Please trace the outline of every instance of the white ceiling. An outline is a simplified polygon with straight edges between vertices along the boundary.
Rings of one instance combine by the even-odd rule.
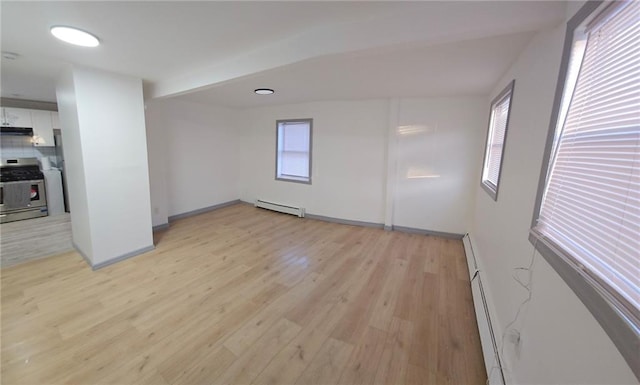
[[[520,52],[523,46],[531,39],[533,31],[515,34],[431,46],[418,46],[412,45],[387,49],[330,55],[281,67],[183,95],[177,98],[202,103],[209,103],[231,107],[246,107],[339,99],[343,100],[394,97],[416,97],[486,95]],[[277,93],[267,96],[256,95],[252,91],[258,87],[274,88]]]
[[[1,59],[1,96],[55,102],[55,78],[64,65],[72,63],[139,77],[145,81],[146,98],[176,96],[194,101],[237,106],[244,106],[314,100],[400,96],[423,96],[486,93],[531,38],[534,32],[562,22],[565,12],[564,2],[366,2],[261,2],[150,2],[17,2],[1,1],[1,50],[20,54],[17,60]],[[49,34],[49,27],[56,24],[74,26],[92,32],[102,40],[101,46],[95,49],[75,47],[58,41]],[[257,99],[252,90],[260,86],[276,88],[278,92],[270,98]]]

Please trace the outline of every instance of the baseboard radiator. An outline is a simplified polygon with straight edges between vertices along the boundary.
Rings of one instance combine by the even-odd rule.
[[[482,282],[483,272],[479,270],[469,235],[468,233],[462,238],[467,259],[472,291],[474,305],[478,327],[488,379],[487,384],[492,385],[506,385],[497,343],[492,324],[487,300]]]
[[[255,201],[255,207],[262,208],[270,210],[288,214],[295,215],[301,218],[305,216],[305,208],[297,207],[270,202],[259,199]]]

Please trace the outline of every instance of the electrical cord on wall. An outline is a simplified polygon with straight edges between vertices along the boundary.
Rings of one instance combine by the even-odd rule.
[[[518,333],[517,336],[516,344],[520,344],[520,331],[512,326],[517,322],[524,308],[532,300],[533,284],[533,268],[535,263],[537,251],[536,247],[537,239],[534,243],[533,252],[528,267],[514,267],[512,277],[517,283],[527,291],[527,297],[521,302],[513,319],[504,327],[501,339],[499,353],[499,359],[504,357],[505,340],[509,332],[514,332]],[[528,271],[527,283],[523,282],[517,274],[521,271]],[[493,373],[498,367],[494,365],[490,371],[487,379],[486,384],[490,385],[490,380]],[[504,371],[508,371],[503,363],[502,367]]]

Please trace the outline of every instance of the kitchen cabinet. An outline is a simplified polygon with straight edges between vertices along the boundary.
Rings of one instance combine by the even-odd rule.
[[[0,113],[1,126],[16,127],[24,127],[29,128],[33,127],[32,122],[31,110],[27,109],[16,108],[2,107]]]
[[[31,110],[31,116],[33,124],[33,144],[37,147],[52,147],[55,145],[53,135],[52,114],[50,111],[36,110]]]
[[[59,119],[59,115],[57,111],[53,111],[55,112],[51,112],[52,122],[53,129],[61,129]]]

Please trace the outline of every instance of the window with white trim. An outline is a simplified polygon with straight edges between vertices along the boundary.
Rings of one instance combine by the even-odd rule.
[[[511,103],[515,81],[514,79],[491,103],[490,116],[484,159],[481,182],[482,186],[495,201],[497,197],[506,138],[510,113]]]
[[[311,154],[312,132],[312,119],[297,119],[295,120],[277,120],[277,127],[276,175],[276,180],[281,180],[305,183],[311,184]]]
[[[537,248],[579,296],[610,336],[636,374],[640,379],[640,366],[637,355],[640,338],[640,1],[613,2],[594,11],[574,27],[572,44],[562,93],[558,93],[560,100],[548,145],[548,166],[543,170],[531,238]]]

